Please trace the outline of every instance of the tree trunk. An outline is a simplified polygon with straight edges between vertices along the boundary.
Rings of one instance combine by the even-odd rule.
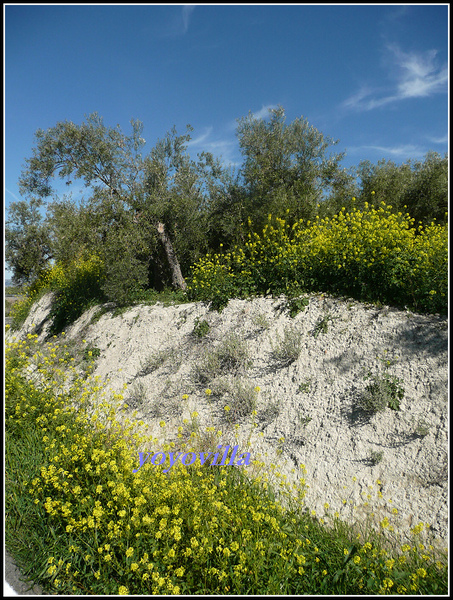
[[[170,239],[166,233],[165,228],[163,223],[157,222],[157,230],[161,241],[164,247],[171,270],[172,276],[172,282],[175,287],[184,290],[187,288],[186,283],[182,275],[180,267],[179,262]]]

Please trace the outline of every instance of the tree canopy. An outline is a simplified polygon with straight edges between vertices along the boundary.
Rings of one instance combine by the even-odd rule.
[[[65,261],[73,254],[74,244],[87,250],[99,252],[107,262],[108,288],[116,296],[118,285],[111,285],[114,279],[125,289],[133,285],[145,286],[150,283],[158,286],[170,279],[175,287],[185,287],[178,256],[187,264],[207,248],[201,227],[209,190],[217,185],[216,180],[223,177],[223,169],[210,153],[203,153],[195,163],[187,153],[187,144],[190,139],[190,125],[186,134],[179,136],[174,128],[143,159],[141,151],[146,141],[142,137],[143,125],[138,121],[131,121],[132,132],[128,137],[118,128],[105,127],[101,117],[94,113],[80,126],[66,120],[45,131],[37,130],[36,145],[19,181],[22,195],[37,198],[42,202],[53,195],[52,177],[59,176],[70,186],[74,180],[82,180],[91,193],[88,202],[77,207],[66,199],[54,202],[48,206],[47,224],[53,233],[54,259]],[[33,277],[33,272],[24,270],[20,273],[15,267],[14,251],[10,251],[11,262],[18,277]]]
[[[448,190],[448,160],[430,152],[424,162],[407,162],[400,166],[384,160],[375,165],[362,161],[356,169],[346,169],[341,165],[345,153],[331,151],[338,142],[323,134],[301,116],[287,125],[284,108],[269,110],[268,119],[256,119],[252,113],[238,120],[236,133],[243,162],[236,173],[209,152],[202,152],[194,159],[188,152],[192,129],[188,124],[185,133],[179,135],[174,127],[144,156],[143,123],[131,120],[131,131],[127,136],[119,126],[107,127],[97,112],[90,115],[79,125],[65,120],[46,130],[37,130],[31,157],[27,159],[19,181],[20,191],[24,199],[10,205],[6,227],[6,259],[17,283],[33,281],[52,260],[68,265],[74,257],[94,253],[101,258],[105,266],[104,291],[107,297],[118,302],[126,302],[131,289],[161,288],[170,285],[184,289],[189,267],[209,251],[246,243],[249,218],[255,231],[260,231],[270,213],[291,223],[319,215],[334,215],[343,207],[349,208],[355,195],[356,205],[383,200],[399,211],[406,206],[411,216],[428,223],[433,217],[442,222],[446,217]],[[88,194],[83,201],[74,202],[69,195],[57,196],[53,184],[55,176],[65,181],[70,192],[75,183],[83,182]]]

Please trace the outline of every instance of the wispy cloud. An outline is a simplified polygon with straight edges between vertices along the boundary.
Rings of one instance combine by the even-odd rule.
[[[196,6],[197,5],[184,5],[182,8],[182,16],[183,34],[187,33],[189,27],[191,14],[194,10]]]
[[[383,89],[364,85],[342,103],[343,108],[364,111],[368,111],[389,104],[413,98],[427,97],[447,91],[448,74],[447,65],[438,65],[436,60],[437,50],[431,50],[424,52],[403,52],[395,43],[386,47],[391,54],[392,62],[396,70],[396,83]]]
[[[253,117],[258,120],[263,119],[265,119],[269,117],[269,111],[273,109],[276,109],[278,106],[274,104],[270,104],[265,106],[263,104],[262,108],[258,111],[253,113]]]
[[[402,159],[404,160],[411,159],[421,159],[426,155],[427,149],[411,144],[403,144],[395,146],[365,145],[356,147],[348,147],[348,154],[362,154],[366,151],[373,151],[377,154],[382,156]]]
[[[187,145],[190,147],[195,147],[200,146],[207,141],[210,137],[212,133],[212,127],[207,127],[204,133],[201,134],[197,137],[190,140]]]
[[[446,64],[439,68],[436,64],[437,50],[430,50],[422,54],[408,53],[403,53],[396,45],[389,48],[394,54],[400,67],[402,74],[398,87],[398,97],[402,99],[408,98],[429,96],[441,92],[447,92],[448,72]]]
[[[436,144],[444,144],[448,143],[448,135],[443,136],[439,137],[433,136],[428,136],[427,138],[429,142]]]
[[[255,112],[250,110],[249,112],[252,114],[253,118],[258,120],[265,119],[269,118],[269,110],[278,108],[278,104],[269,104],[263,105],[261,109]],[[228,130],[232,131],[236,131],[238,124],[238,119],[234,119],[229,122],[227,126]],[[245,113],[243,116],[247,116]]]
[[[223,133],[216,133],[212,126],[207,127],[196,137],[190,140],[188,144],[189,151],[195,153],[205,151],[211,152],[216,157],[220,158],[223,163],[232,167],[236,167],[242,164],[238,141],[235,134],[238,124],[237,120],[232,120],[225,125],[222,129]],[[254,119],[260,120],[269,118],[269,110],[278,108],[277,104],[262,105],[261,109],[255,112],[250,111]]]
[[[195,138],[191,139],[188,144],[189,152],[192,153],[196,153],[204,151],[211,152],[216,158],[220,158],[224,164],[235,166],[238,164],[239,157],[237,140],[229,135],[225,136],[214,136],[213,127],[207,127],[204,132]]]
[[[20,201],[20,199],[12,192],[5,187],[5,191],[13,197],[16,201]]]
[[[192,15],[197,5],[176,5],[177,13],[171,6],[171,12],[169,12],[168,20],[162,25],[157,35],[161,38],[176,38],[185,35],[189,29]]]

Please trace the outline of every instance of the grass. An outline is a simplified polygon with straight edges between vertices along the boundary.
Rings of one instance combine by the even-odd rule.
[[[232,333],[225,337],[221,343],[215,348],[209,348],[204,351],[199,363],[195,365],[193,376],[196,382],[202,384],[207,384],[219,376],[229,374],[237,375],[245,371],[251,364],[247,343],[238,334]]]
[[[311,383],[311,379],[307,379],[307,380],[299,385],[298,392],[304,393],[308,393],[310,388]]]
[[[151,373],[158,369],[171,359],[176,363],[178,362],[178,358],[177,353],[175,349],[170,348],[166,349],[157,350],[149,354],[149,355],[142,364],[140,373],[143,376]]]
[[[228,423],[235,423],[247,416],[250,416],[256,408],[257,399],[259,388],[253,384],[238,378],[228,379],[224,378],[217,383],[214,391],[218,395],[222,396],[225,404],[224,409]]]
[[[271,339],[272,355],[277,364],[282,367],[287,366],[298,359],[302,346],[302,338],[299,329],[294,327],[289,326],[284,329],[282,338],[277,333],[275,345]]]
[[[272,478],[264,466],[255,463],[252,477],[239,468],[176,465],[164,475],[163,468],[146,464],[134,475],[138,462],[137,450],[190,451],[198,438],[207,449],[216,439],[193,431],[189,440],[180,432],[175,443],[161,445],[143,435],[140,422],[118,422],[116,415],[122,394],[108,396],[96,380],[80,379],[77,372],[61,365],[56,348],[59,340],[38,347],[33,336],[24,341],[15,340],[7,346],[5,378],[5,423],[6,447],[5,468],[6,546],[27,575],[51,594],[271,594],[447,594],[448,585],[447,558],[429,546],[420,546],[419,535],[423,526],[414,527],[411,543],[392,548],[384,532],[392,528],[386,517],[378,530],[364,529],[359,537],[356,528],[346,525],[337,514],[330,515],[327,503],[324,518],[315,517],[304,504],[305,480],[293,487],[288,484],[271,485]]]
[[[145,402],[147,397],[147,390],[145,385],[142,381],[134,382],[128,397],[126,401],[127,405],[135,409],[142,406]],[[161,413],[155,416],[163,416]]]
[[[424,437],[429,434],[430,428],[430,427],[429,423],[428,423],[422,419],[422,420],[418,421],[414,433],[417,437]]]
[[[328,322],[333,318],[328,314],[318,320],[314,328],[312,335],[316,338],[321,333],[326,334],[328,330]]]

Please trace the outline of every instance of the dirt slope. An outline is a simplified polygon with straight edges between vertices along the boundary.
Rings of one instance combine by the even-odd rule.
[[[127,383],[124,400],[130,406],[120,412],[128,416],[133,408],[149,427],[149,432],[164,443],[176,439],[176,430],[195,411],[201,427],[214,425],[223,432],[217,444],[239,444],[240,452],[250,452],[252,460],[259,457],[292,482],[304,477],[309,486],[305,500],[308,508],[320,516],[337,511],[347,520],[365,520],[372,510],[377,523],[386,516],[403,535],[420,522],[429,523],[434,537],[446,541],[448,509],[448,322],[445,317],[420,315],[387,307],[381,308],[313,294],[306,309],[290,318],[284,299],[259,298],[251,301],[234,300],[219,314],[198,303],[169,306],[136,306],[113,318],[111,311],[96,319],[97,308],[90,310],[66,332],[67,343],[82,350],[89,347],[97,354],[94,373],[117,392]],[[374,414],[365,413],[362,406],[370,380],[365,377],[370,372],[382,379],[385,373],[397,379],[404,392],[399,411],[387,408]],[[44,341],[49,322],[50,296],[45,296],[33,309],[21,331],[10,335],[23,336],[36,330]],[[247,405],[258,385],[256,416]],[[281,358],[286,345],[287,354],[301,352],[295,360]],[[164,419],[165,429],[158,425]]]

